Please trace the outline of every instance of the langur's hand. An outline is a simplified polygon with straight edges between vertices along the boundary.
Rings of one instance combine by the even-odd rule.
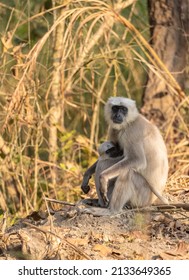
[[[91,186],[82,184],[81,187],[82,191],[86,194],[90,191],[90,187]]]
[[[88,185],[89,183],[90,178],[92,177],[86,174],[84,174],[83,180],[81,186],[82,191],[86,194],[90,191],[90,186]]]

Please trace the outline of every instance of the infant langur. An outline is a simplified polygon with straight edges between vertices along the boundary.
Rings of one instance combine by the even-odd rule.
[[[98,148],[99,157],[97,161],[88,169],[87,170],[84,175],[82,185],[81,187],[84,192],[84,193],[88,193],[90,189],[88,185],[89,180],[94,173],[95,175],[94,177],[95,181],[96,191],[98,196],[98,200],[94,199],[86,199],[82,200],[82,203],[90,205],[104,207],[106,206],[101,196],[100,189],[100,174],[109,167],[113,165],[122,159],[123,159],[123,150],[121,150],[118,144],[113,144],[113,143],[109,141],[104,141]],[[109,200],[111,197],[111,195],[115,184],[116,178],[112,179],[108,182],[108,193],[107,193]]]
[[[162,137],[157,127],[151,123],[143,116],[139,113],[136,107],[135,101],[127,98],[119,97],[111,97],[105,105],[105,117],[110,129],[109,136],[109,141],[119,146],[123,153],[123,158],[112,163],[112,159],[107,159],[106,168],[102,167],[103,171],[98,171],[101,170],[101,161],[98,161],[85,172],[82,184],[82,190],[87,193],[88,191],[88,183],[92,173],[97,170],[99,174],[99,180],[97,179],[97,189],[100,205],[108,208],[92,207],[86,210],[87,213],[91,213],[96,216],[117,214],[121,211],[125,204],[129,203],[132,207],[142,207],[150,205],[158,198],[165,203],[168,201],[161,195],[165,187],[168,174],[168,166],[167,151]],[[109,181],[116,177],[115,184],[110,183],[111,189],[109,193]]]
[[[98,202],[99,206],[104,207],[106,207],[106,204],[105,204],[101,195],[100,188],[100,174],[105,170],[116,163],[123,159],[123,150],[121,150],[118,144],[113,144],[112,142],[106,141],[101,144],[98,149],[99,156],[98,160],[96,164],[95,175],[95,184],[98,197]],[[108,200],[110,200],[116,180],[116,178],[112,178],[108,183],[108,190],[107,192]]]

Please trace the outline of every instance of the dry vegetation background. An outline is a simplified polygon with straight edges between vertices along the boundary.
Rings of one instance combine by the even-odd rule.
[[[0,47],[1,52],[0,63],[0,195],[1,220],[5,211],[9,211],[10,219],[9,223],[13,223],[17,217],[22,217],[40,208],[47,209],[43,197],[48,197],[71,202],[77,201],[81,196],[80,186],[83,170],[97,158],[96,149],[99,143],[106,138],[107,130],[103,115],[103,106],[109,96],[126,96],[135,99],[140,108],[148,72],[152,70],[169,84],[173,94],[180,96],[179,103],[175,103],[174,114],[169,120],[160,127],[165,138],[169,153],[170,171],[167,192],[171,193],[175,191],[186,195],[183,200],[187,201],[187,195],[189,191],[189,165],[188,92],[187,88],[184,94],[177,91],[177,82],[165,70],[148,43],[150,36],[147,6],[147,2],[131,0],[103,1],[98,0],[78,1],[62,0],[58,1],[42,0],[0,1],[0,32],[1,36]],[[95,195],[95,191],[91,191],[91,196]]]
[[[1,186],[0,201],[2,209],[8,209],[13,213],[18,212],[29,212],[40,206],[43,195],[69,201],[78,199],[83,168],[87,167],[93,161],[96,156],[95,150],[99,142],[106,137],[107,129],[104,122],[103,111],[103,105],[109,96],[122,94],[137,99],[140,103],[140,95],[144,86],[146,67],[145,55],[138,45],[129,31],[120,21],[115,11],[123,11],[126,17],[138,24],[143,37],[148,36],[148,24],[145,20],[147,11],[144,3],[138,3],[137,8],[135,1],[117,1],[113,11],[111,1],[51,1],[30,1],[11,1],[9,5],[0,3],[1,13],[1,86],[0,96],[1,106],[1,132],[0,145],[2,153],[1,162]]]

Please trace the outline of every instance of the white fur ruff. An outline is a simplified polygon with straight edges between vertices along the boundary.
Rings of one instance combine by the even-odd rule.
[[[105,106],[105,118],[108,124],[110,124],[112,128],[116,129],[120,129],[124,124],[124,127],[127,122],[128,124],[131,122],[132,122],[138,117],[139,113],[136,107],[136,104],[134,100],[128,98],[122,97],[110,97],[107,102]],[[128,112],[126,116],[125,117],[125,122],[122,124],[115,124],[111,119],[112,106],[123,106],[127,108],[128,110]]]

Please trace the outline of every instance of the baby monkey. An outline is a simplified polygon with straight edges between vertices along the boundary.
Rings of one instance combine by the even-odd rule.
[[[98,196],[98,200],[94,199],[84,199],[81,203],[88,204],[102,207],[106,206],[102,198],[100,191],[100,176],[101,172],[102,172],[111,166],[123,159],[123,151],[120,147],[118,143],[114,144],[115,143],[108,141],[104,141],[98,148],[99,159],[90,167],[87,170],[84,175],[83,180],[81,187],[85,194],[89,193],[90,187],[88,184],[89,180],[94,173],[95,175],[95,183],[96,191]],[[110,199],[113,189],[115,184],[116,178],[114,178],[109,181],[108,186],[108,198]]]
[[[107,141],[101,144],[98,149],[99,157],[97,163],[96,161],[95,178],[95,184],[98,197],[98,205],[102,207],[106,207],[106,206],[102,198],[102,196],[100,190],[100,174],[105,170],[116,163],[123,159],[123,151],[120,147],[118,143],[114,144],[113,142]],[[108,185],[108,190],[107,195],[109,200],[110,200],[114,187],[116,180],[116,178],[114,178],[109,180]]]

